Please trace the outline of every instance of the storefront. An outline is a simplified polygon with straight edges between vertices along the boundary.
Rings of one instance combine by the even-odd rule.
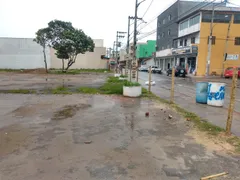
[[[194,74],[196,70],[197,64],[197,53],[198,49],[197,46],[187,46],[189,47],[184,47],[173,49],[172,50],[171,55],[170,55],[163,57],[156,57],[155,59],[156,65],[157,65],[164,71],[166,71],[174,66],[180,66],[184,68],[188,71],[189,74]]]

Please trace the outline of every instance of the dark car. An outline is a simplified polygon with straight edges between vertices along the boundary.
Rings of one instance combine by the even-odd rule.
[[[175,68],[175,75],[176,77],[181,76],[182,77],[186,77],[187,72],[186,72],[185,68],[179,66]],[[167,76],[171,75],[172,73],[172,68],[171,68],[167,70]]]

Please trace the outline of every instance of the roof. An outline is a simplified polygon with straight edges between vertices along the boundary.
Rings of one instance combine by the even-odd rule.
[[[232,12],[240,12],[240,7],[215,7],[214,10],[217,11]],[[200,10],[207,11],[212,11],[212,7],[205,7],[207,8],[203,8]]]
[[[178,17],[180,18],[176,21],[179,22],[195,14],[200,12],[201,11],[212,11],[212,3],[206,2],[207,3],[203,3],[200,7],[195,8],[197,9],[191,10],[190,9],[189,13],[181,17]],[[227,5],[224,3],[215,3],[214,2],[215,6],[219,6],[214,8],[217,10],[219,8],[218,12],[219,11],[223,11],[225,10],[220,10],[220,8],[230,8],[225,6]]]

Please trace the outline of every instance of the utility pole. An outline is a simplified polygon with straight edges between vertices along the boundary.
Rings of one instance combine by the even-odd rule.
[[[208,39],[209,43],[208,41],[208,52],[206,64],[206,74],[204,75],[209,76],[210,64],[211,59],[212,47],[212,43],[213,35],[212,37],[213,33],[213,26],[215,11],[214,6],[214,2],[212,5],[212,15],[210,27],[210,35]]]
[[[232,83],[231,93],[229,107],[228,112],[228,116],[226,126],[226,135],[230,135],[231,133],[232,122],[234,109],[234,106],[236,95],[237,82],[238,76],[238,68],[234,68],[233,72]]]
[[[118,61],[118,47],[121,47],[120,42],[118,42],[119,37],[120,38],[124,38],[126,36],[122,35],[127,33],[125,32],[117,31],[116,40],[116,61]]]
[[[130,22],[131,18],[132,17],[128,16],[128,28],[127,41],[127,50],[126,48],[127,54],[129,54],[129,45],[130,31]]]
[[[138,0],[136,0],[135,6],[135,10],[134,23],[134,31],[133,46],[133,55],[132,70],[132,78],[135,78],[136,72],[136,67],[138,64],[136,57],[136,50],[137,34],[137,18],[138,18],[137,14],[138,8],[141,3],[145,1],[146,0],[142,0],[142,1],[138,3]]]
[[[229,22],[227,34],[225,45],[224,54],[222,65],[222,71],[221,75],[223,78],[224,74],[224,69],[225,63],[227,56],[228,45],[229,37],[230,33],[231,25],[232,24],[234,15],[232,13],[231,18]]]

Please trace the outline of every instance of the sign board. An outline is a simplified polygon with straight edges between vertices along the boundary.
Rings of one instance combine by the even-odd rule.
[[[228,54],[226,60],[239,60],[239,54]]]
[[[172,49],[172,53],[173,55],[177,55],[180,54],[178,55],[182,54],[195,53],[199,52],[198,51],[198,47],[196,46],[189,46],[185,47],[182,47],[174,49]]]

